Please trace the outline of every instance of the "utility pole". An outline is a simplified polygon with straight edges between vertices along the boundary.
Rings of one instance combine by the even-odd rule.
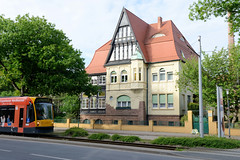
[[[204,137],[204,133],[203,118],[203,107],[202,92],[202,78],[201,63],[201,55],[202,51],[201,46],[201,36],[198,37],[198,38],[200,49],[199,58],[198,58],[199,76],[199,121],[200,137],[202,138]]]

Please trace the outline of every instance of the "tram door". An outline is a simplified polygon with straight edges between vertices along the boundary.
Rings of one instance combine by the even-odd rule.
[[[24,114],[24,107],[23,106],[19,106],[19,122],[18,131],[19,133],[23,133],[23,127],[24,121],[23,123],[24,117],[23,118]]]

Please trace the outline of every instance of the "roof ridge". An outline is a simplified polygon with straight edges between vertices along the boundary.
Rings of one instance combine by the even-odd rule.
[[[139,17],[135,15],[135,14],[128,10],[129,9],[124,8],[125,10],[140,20],[148,25],[150,25],[148,23],[143,20]]]
[[[124,8],[128,18],[130,25],[132,28],[133,33],[139,45],[140,49],[142,53],[143,58],[144,56],[144,61],[148,62],[149,61],[149,57],[146,49],[144,44],[146,36],[147,31],[149,26],[149,24],[144,21],[140,18],[128,10]]]

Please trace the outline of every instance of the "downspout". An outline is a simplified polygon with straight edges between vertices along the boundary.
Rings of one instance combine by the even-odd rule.
[[[147,85],[146,88],[146,117],[147,125],[149,123],[148,114],[148,84],[149,82],[148,81],[149,77],[148,79],[148,74],[149,64],[147,64],[146,73],[147,71],[146,76]]]

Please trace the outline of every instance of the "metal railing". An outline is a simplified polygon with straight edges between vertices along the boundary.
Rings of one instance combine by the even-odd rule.
[[[153,125],[156,126],[175,126],[184,127],[185,125],[185,123],[184,122],[176,121],[153,121]]]
[[[148,125],[149,124],[148,121],[137,121],[127,120],[123,120],[122,123],[124,125]]]
[[[67,119],[54,119],[54,123],[66,123],[67,121]]]
[[[234,123],[230,123],[230,128],[240,129],[240,122],[236,122]],[[225,123],[225,128],[229,128],[229,127],[228,123]]]

